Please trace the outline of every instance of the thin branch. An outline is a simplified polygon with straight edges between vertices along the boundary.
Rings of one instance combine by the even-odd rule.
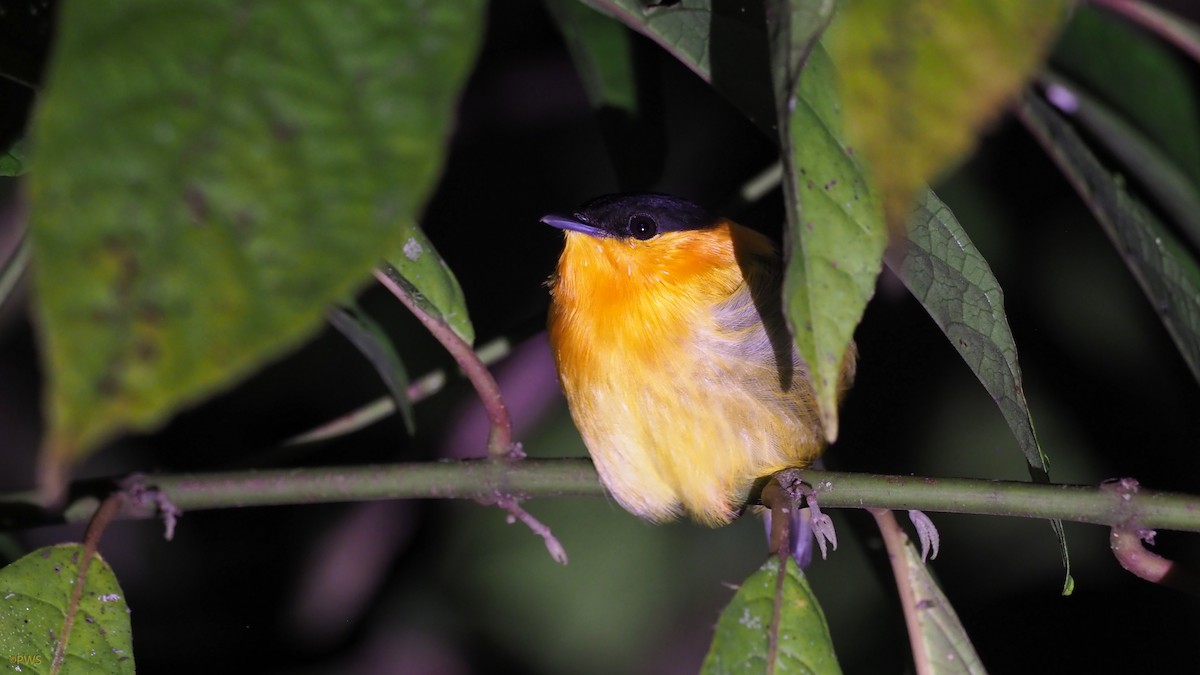
[[[86,584],[88,571],[93,558],[97,554],[100,540],[108,525],[120,510],[124,499],[123,493],[117,492],[107,497],[93,515],[85,532],[83,555],[78,564],[77,574],[65,615],[62,634],[57,644],[51,666],[51,673],[56,675],[62,671],[65,661],[67,647]]]
[[[524,524],[535,534],[542,538],[553,560],[558,563],[564,565],[568,564],[568,557],[565,549],[553,533],[550,528],[520,506],[517,500],[509,496],[497,497],[494,504],[504,509],[509,513],[509,523],[512,524],[518,520]]]
[[[489,456],[495,459],[516,459],[524,456],[519,447],[512,440],[512,424],[502,395],[496,382],[486,367],[466,342],[461,338],[443,321],[428,314],[417,305],[404,288],[384,271],[376,269],[374,273],[376,279],[396,296],[449,352],[476,390],[483,404],[491,425],[487,444]]]
[[[1121,566],[1134,575],[1146,580],[1196,595],[1200,595],[1200,578],[1190,569],[1146,549],[1142,542],[1154,544],[1155,530],[1143,528],[1135,521],[1112,527],[1110,538],[1110,547]],[[1127,478],[1106,483],[1100,488],[1124,500],[1130,500],[1142,490],[1140,484],[1134,479]]]
[[[1200,63],[1200,44],[1194,30],[1190,30],[1188,25],[1184,19],[1171,16],[1161,10],[1146,3],[1134,0],[1091,0],[1092,4],[1105,8],[1114,13],[1118,14],[1156,34],[1190,56],[1190,57]]]
[[[775,675],[779,656],[779,642],[782,620],[783,599],[790,556],[788,551],[775,551],[778,563],[778,568],[774,590],[771,622],[768,633],[768,646],[765,675]],[[789,518],[780,518],[787,521]]]
[[[257,506],[415,498],[459,498],[494,502],[496,494],[520,499],[568,496],[598,497],[604,494],[590,460],[583,458],[529,459],[520,462],[464,461],[178,475],[145,476],[145,486],[156,489],[182,511]],[[1140,489],[1134,494],[1107,486],[1075,486],[1005,481],[864,474],[805,470],[803,479],[812,486],[823,508],[876,508],[974,514],[1043,519],[1054,518],[1106,526],[1200,532],[1200,496]],[[98,505],[97,495],[107,495],[115,481],[107,479],[72,483],[68,505],[60,511],[42,508],[34,490],[0,496],[0,530],[88,520]],[[119,516],[125,518],[149,518],[157,515],[153,506],[126,505]]]
[[[922,637],[916,596],[910,581],[904,547],[909,538],[899,525],[892,511],[885,509],[867,509],[874,517],[882,536],[896,583],[909,637],[914,661],[918,675],[932,675],[933,671],[926,644]]]
[[[390,396],[384,395],[346,414],[284,441],[283,446],[297,445],[319,441],[348,434],[370,425],[395,413],[396,409],[395,400]],[[447,383],[447,374],[445,370],[436,369],[411,382],[406,389],[406,396],[411,403],[415,404],[438,393]],[[493,340],[475,350],[476,357],[486,366],[491,365],[508,356],[511,352],[511,344],[507,338],[501,337]]]

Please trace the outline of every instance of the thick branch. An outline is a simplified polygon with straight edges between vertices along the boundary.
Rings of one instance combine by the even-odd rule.
[[[160,490],[169,501],[183,511],[254,506],[361,501],[406,498],[460,498],[490,501],[506,496],[520,498],[604,495],[589,459],[528,459],[509,463],[478,460],[352,467],[336,467],[182,475],[146,476],[142,482],[147,488]],[[802,476],[816,491],[822,507],[878,508],[1037,518],[1057,518],[1100,525],[1200,532],[1200,496],[1140,490],[1135,493],[1106,486],[1045,485],[1021,482],[878,475],[805,470]],[[66,509],[54,512],[40,507],[35,491],[0,496],[0,530],[88,520],[103,497],[115,489],[116,481],[110,479],[74,483]],[[156,515],[150,500],[138,505],[126,501],[121,518],[147,518]]]

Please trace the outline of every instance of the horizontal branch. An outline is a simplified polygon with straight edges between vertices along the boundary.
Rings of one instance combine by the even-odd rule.
[[[506,498],[603,496],[592,462],[582,459],[528,459],[511,462],[484,460],[175,475],[139,476],[136,481],[141,489],[158,491],[159,499],[127,499],[120,518],[148,518],[156,515],[159,503],[166,502],[183,511],[260,506],[344,502],[410,498],[456,498],[495,501]],[[881,475],[806,470],[803,474],[825,508],[876,508],[1070,520],[1101,525],[1200,532],[1200,496],[1144,490],[1131,478],[1095,486],[1048,485],[1022,482]],[[36,491],[0,495],[0,530],[87,521],[107,494],[118,488],[118,480],[77,481],[64,508],[51,510],[38,505]]]
[[[368,501],[413,498],[454,498],[493,501],[500,497],[532,498],[537,497],[603,496],[603,492],[590,459],[526,459],[507,463],[482,459],[462,461],[244,471],[213,473],[137,476],[137,482],[146,490],[154,490],[181,511],[191,511],[246,507]],[[71,487],[66,505],[59,510],[40,507],[36,490],[0,496],[0,531],[53,524],[87,522],[102,497],[129,480],[103,479],[76,482]],[[155,517],[157,510],[151,500],[129,500],[119,517],[134,519]]]

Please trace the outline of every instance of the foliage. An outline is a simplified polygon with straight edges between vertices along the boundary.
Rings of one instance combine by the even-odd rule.
[[[166,448],[186,437],[188,408],[237,396],[314,340],[324,316],[365,354],[359,377],[387,390],[404,420],[381,433],[389,454],[434,442],[423,430],[478,430],[441,410],[412,408],[409,370],[443,364],[412,325],[375,319],[371,297],[349,300],[382,262],[421,310],[465,340],[497,334],[526,337],[519,316],[545,304],[537,280],[550,269],[527,251],[541,242],[523,226],[567,201],[605,191],[575,131],[550,144],[521,123],[514,140],[463,158],[468,140],[490,133],[477,111],[503,112],[524,94],[514,85],[482,93],[469,74],[477,52],[496,58],[520,31],[493,17],[486,46],[481,3],[319,2],[245,5],[229,1],[162,5],[132,0],[122,3],[65,2],[57,19],[55,47],[26,137],[0,149],[0,175],[20,176],[27,194],[29,255],[17,245],[0,275],[1,301],[24,287],[16,281],[30,265],[32,304],[45,378],[46,433],[40,449],[42,495],[61,496],[73,467],[134,431]],[[1049,481],[1049,460],[1038,441],[1016,352],[1022,336],[1003,292],[988,213],[952,211],[927,185],[970,173],[950,174],[1010,109],[1062,170],[1151,302],[1139,312],[1156,315],[1194,377],[1200,370],[1199,222],[1200,124],[1190,65],[1150,33],[1131,31],[1122,18],[1084,6],[1071,18],[1065,3],[821,1],[643,3],[635,0],[545,0],[597,123],[598,137],[621,189],[675,189],[768,227],[782,223],[787,314],[799,348],[811,367],[828,435],[850,445],[863,436],[836,408],[837,373],[849,343],[886,300],[890,267],[985,388],[1034,480]],[[687,595],[666,588],[703,562],[746,579],[717,624],[705,672],[833,672],[852,659],[800,571],[771,560],[757,572],[713,554],[668,550],[661,539],[588,511],[577,535],[594,543],[593,563],[611,532],[670,561],[658,578],[628,557],[624,573],[652,578],[638,611],[608,615],[596,633],[614,641],[668,621],[664,602],[687,606]],[[517,601],[537,593],[537,564],[522,559],[486,573],[462,564],[470,544],[451,539],[437,568],[466,588],[494,576],[472,595]],[[922,564],[910,559],[908,584],[944,611],[923,628],[927,644],[973,657],[939,665],[939,672],[979,672],[967,632]],[[552,668],[574,661],[482,609],[477,620],[507,641],[498,651]],[[693,149],[732,129],[743,136],[744,154],[708,158],[687,179],[670,178]],[[0,572],[10,597],[32,598],[31,581],[9,582],[75,548],[35,551]],[[528,437],[529,446],[579,446],[560,419]],[[1200,54],[1200,40],[1186,20],[1160,14],[1180,48]],[[241,446],[201,467],[237,468],[254,432],[237,431]],[[1,47],[0,74],[33,87],[27,67],[19,68]],[[623,581],[609,575],[588,596],[600,607]],[[20,636],[8,654],[45,655],[45,645]],[[765,159],[780,162],[771,187],[755,187]],[[126,623],[102,631],[132,655]],[[539,111],[554,108],[554,86],[527,100]],[[546,585],[573,594],[585,580],[548,577]],[[514,177],[537,160],[544,166],[522,190]],[[608,648],[594,655],[596,670],[620,668]],[[337,366],[331,380],[356,396],[353,378]],[[103,560],[93,580],[122,591]],[[991,445],[974,441],[973,458],[990,462]],[[478,163],[486,180],[466,180],[461,167]],[[58,625],[62,598],[38,622]],[[790,652],[811,631],[822,646]],[[46,584],[39,593],[69,594],[69,584]],[[516,535],[486,536],[496,551]],[[421,615],[439,617],[446,607],[433,601]],[[778,649],[768,649],[764,630],[777,631]],[[1064,564],[1067,537],[1054,520]],[[487,79],[486,55],[473,77]],[[828,603],[836,592],[813,583]],[[6,627],[23,620],[8,610]]]

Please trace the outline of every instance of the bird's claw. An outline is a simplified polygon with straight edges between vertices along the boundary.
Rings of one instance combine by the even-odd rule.
[[[801,567],[806,567],[812,556],[808,533],[815,539],[823,559],[827,559],[828,547],[837,548],[836,532],[830,517],[822,512],[818,504],[817,490],[804,482],[800,470],[788,469],[778,473],[775,477],[791,503],[789,510],[791,517],[791,523],[789,542],[792,556]],[[802,502],[808,506],[803,509],[799,508]]]
[[[827,558],[827,542],[835,551],[837,547],[836,532],[830,517],[820,511],[817,501],[815,492],[809,488],[810,492],[806,497],[808,508],[811,512],[810,526],[814,538],[821,552],[823,560]]]
[[[921,553],[922,561],[936,559],[939,551],[940,535],[930,518],[921,511],[913,509],[908,511],[909,518],[916,530],[921,546]]]

